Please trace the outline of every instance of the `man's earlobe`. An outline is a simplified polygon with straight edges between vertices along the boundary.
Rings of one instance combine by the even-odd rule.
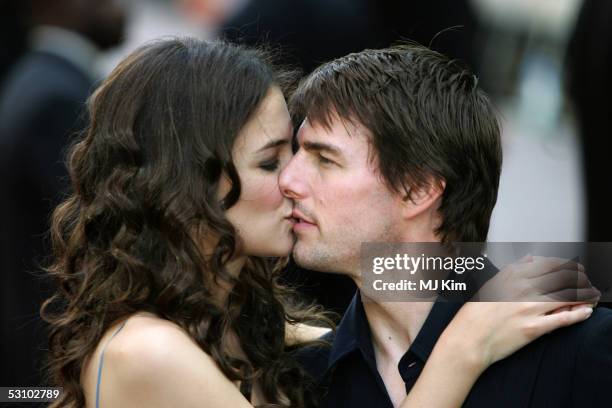
[[[445,180],[431,180],[426,184],[419,187],[413,187],[408,190],[402,198],[402,200],[405,204],[404,214],[407,218],[411,218],[429,209],[433,206],[437,206],[438,201],[442,197],[446,184]]]

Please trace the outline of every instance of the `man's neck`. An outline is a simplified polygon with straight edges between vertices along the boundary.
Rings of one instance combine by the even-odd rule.
[[[433,302],[385,302],[378,303],[364,297],[363,305],[370,329],[377,369],[382,378],[394,406],[399,406],[401,402],[406,396],[405,385],[398,368],[399,361],[410,347],[424,323],[433,305]]]
[[[433,305],[433,302],[376,302],[364,296],[363,305],[371,332],[373,345],[376,352],[385,358],[388,358],[399,361],[408,349],[419,332],[429,313]]]

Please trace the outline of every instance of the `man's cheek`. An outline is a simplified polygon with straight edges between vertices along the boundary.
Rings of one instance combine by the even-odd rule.
[[[332,230],[336,236],[344,237],[345,240],[351,237],[343,236],[351,229],[355,228],[359,222],[359,220],[354,218],[352,212],[348,209],[344,211],[334,211],[332,221],[327,223],[328,224],[323,227],[327,227],[328,234]]]

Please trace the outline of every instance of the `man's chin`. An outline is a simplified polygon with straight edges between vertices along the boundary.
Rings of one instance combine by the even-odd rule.
[[[293,258],[297,265],[303,268],[319,272],[323,272],[336,273],[336,271],[332,264],[329,254],[306,247],[298,241],[295,245],[292,252]]]

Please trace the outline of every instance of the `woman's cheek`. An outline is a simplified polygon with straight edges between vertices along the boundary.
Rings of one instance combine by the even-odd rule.
[[[255,208],[259,211],[274,210],[280,207],[283,202],[283,197],[279,188],[276,175],[263,177],[257,183],[253,184],[259,187],[251,190],[249,196]]]

